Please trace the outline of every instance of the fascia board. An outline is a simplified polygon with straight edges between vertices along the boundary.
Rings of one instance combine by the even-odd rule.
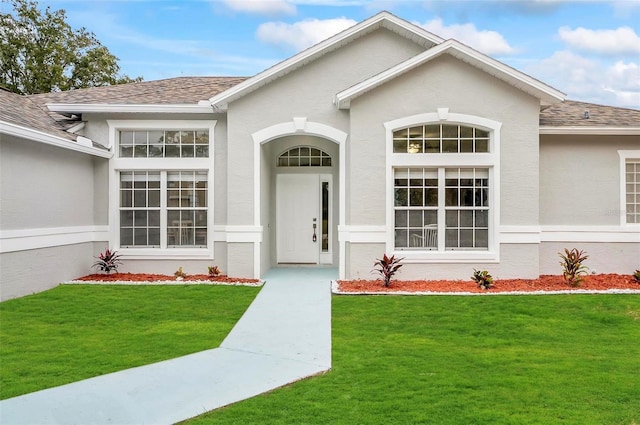
[[[382,26],[393,31],[394,27],[402,32],[408,32],[435,45],[441,43],[443,39],[393,15],[387,12],[382,12],[341,32],[334,36],[307,49],[277,64],[272,67],[209,99],[212,106],[217,110],[226,110],[230,102],[282,75],[292,71],[301,65],[321,56],[335,47],[346,43],[371,29]]]
[[[411,70],[443,54],[449,54],[499,78],[514,86],[539,98],[542,102],[557,103],[565,99],[565,94],[510,67],[452,39],[450,39],[375,76],[336,94],[334,102],[339,109],[349,109],[351,100],[374,88]]]
[[[640,127],[631,127],[601,126],[597,127],[577,126],[541,126],[539,130],[539,134],[550,135],[640,135]]]
[[[111,158],[114,154],[109,151],[105,151],[100,149],[79,144],[71,140],[66,139],[43,132],[25,127],[19,126],[8,122],[0,121],[0,132],[9,135],[66,149],[103,158]]]
[[[50,112],[79,114],[86,113],[181,113],[210,114],[214,112],[210,104],[203,105],[201,104],[86,104],[64,103],[47,103],[46,105]]]

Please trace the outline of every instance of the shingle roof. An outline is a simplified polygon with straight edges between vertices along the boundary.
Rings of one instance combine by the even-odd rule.
[[[49,93],[27,96],[36,102],[44,104],[49,103],[112,104],[195,104],[202,100],[206,100],[215,95],[245,80],[245,77],[179,77],[167,79],[72,90],[64,92]]]
[[[552,127],[640,127],[640,110],[600,105],[596,104],[566,100],[565,101],[554,105],[541,111],[540,118],[540,125]],[[588,118],[586,118],[585,111],[588,111]]]
[[[0,89],[0,120],[20,126],[40,131],[72,141],[76,141],[76,136],[64,131],[68,121],[64,120],[58,121],[51,117],[48,112],[43,106],[32,101],[29,97],[13,93]]]

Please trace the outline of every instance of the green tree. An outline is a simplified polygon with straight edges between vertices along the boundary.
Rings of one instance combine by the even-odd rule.
[[[142,77],[133,79],[125,75],[119,75],[120,69],[117,58],[97,40],[96,35],[83,28],[75,31],[66,21],[66,12],[62,10],[53,11],[48,6],[43,13],[38,8],[37,2],[33,0],[12,0],[13,13],[0,13],[0,85],[13,92],[23,94],[32,94],[141,81]]]

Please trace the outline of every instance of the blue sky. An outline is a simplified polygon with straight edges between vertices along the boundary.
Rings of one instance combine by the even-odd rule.
[[[75,27],[85,26],[119,58],[123,72],[131,76],[143,76],[145,80],[197,75],[250,76],[343,29],[384,10],[417,24],[444,38],[455,38],[566,93],[569,99],[620,106],[640,108],[640,2],[628,0],[614,1],[588,1],[541,0],[523,1],[488,0],[466,1],[374,0],[279,0],[100,1],[41,1],[39,5],[67,10],[68,22]]]

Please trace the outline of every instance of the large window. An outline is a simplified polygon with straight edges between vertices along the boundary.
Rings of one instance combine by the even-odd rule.
[[[209,134],[208,130],[121,130],[119,133],[119,156],[123,158],[205,158],[209,157]]]
[[[500,160],[500,135],[501,123],[481,117],[450,112],[447,108],[438,108],[436,112],[420,114],[397,119],[384,124],[386,129],[388,178],[387,182],[387,251],[398,252],[409,261],[423,262],[494,261],[499,258],[498,227],[499,218]]]
[[[624,180],[625,210],[626,223],[631,224],[640,224],[640,159],[634,159],[630,158],[625,160],[625,176]]]
[[[206,171],[122,171],[120,175],[120,246],[127,248],[164,248],[207,247],[207,188],[208,180]]]
[[[394,209],[395,247],[399,250],[431,250],[435,251],[454,250],[488,250],[489,212],[489,173],[487,168],[413,168],[396,167],[394,171]]]
[[[430,124],[406,128],[394,131],[393,136],[393,153],[472,153],[476,152],[483,153],[489,152],[489,132],[484,130],[467,126],[443,124]]]
[[[213,258],[213,159],[214,149],[213,136],[216,122],[211,120],[108,120],[110,145],[116,154],[110,164],[110,196],[112,200],[110,215],[113,231],[113,239],[117,248],[123,250],[123,254],[140,258]]]

